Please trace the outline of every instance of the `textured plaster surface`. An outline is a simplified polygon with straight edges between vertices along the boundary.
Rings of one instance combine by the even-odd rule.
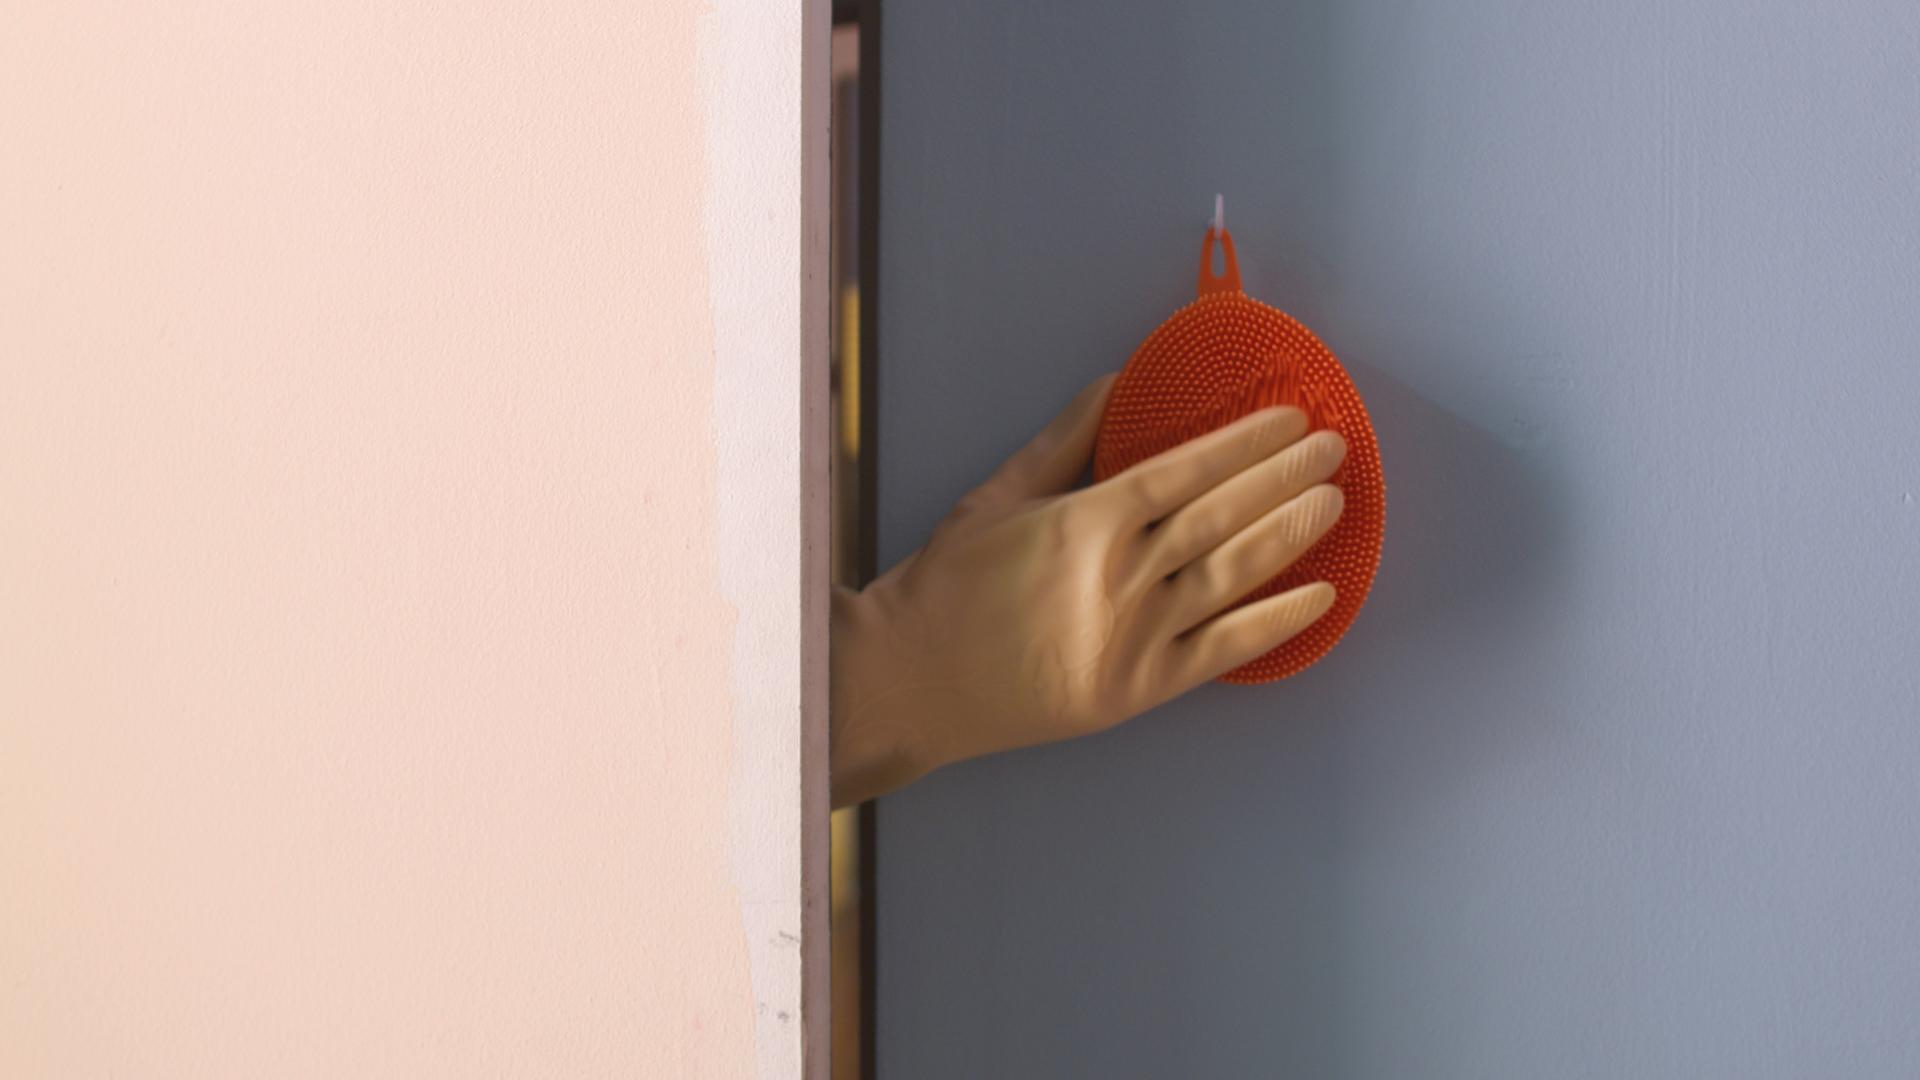
[[[751,4],[580,2],[480,9],[360,3],[84,2],[21,7],[0,36],[0,618],[0,1070],[6,1076],[795,1076],[800,1058],[799,472],[739,466],[795,452],[800,412],[793,356],[800,340],[800,7],[758,21]]]

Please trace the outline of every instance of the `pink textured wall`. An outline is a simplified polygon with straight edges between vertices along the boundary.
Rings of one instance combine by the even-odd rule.
[[[714,403],[716,338],[703,218],[715,58],[702,0],[487,5],[77,1],[16,9],[0,43],[0,646],[0,1076],[740,1075],[755,1069],[755,1023],[788,1022],[798,1003],[759,996],[738,878],[736,607],[723,595]],[[798,172],[770,183],[798,206]],[[799,232],[766,240],[791,259]],[[792,499],[791,473],[767,480]]]

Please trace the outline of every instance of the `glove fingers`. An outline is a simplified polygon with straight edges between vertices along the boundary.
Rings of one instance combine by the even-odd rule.
[[[1165,577],[1229,540],[1267,513],[1335,475],[1346,453],[1345,442],[1336,431],[1324,430],[1312,434],[1235,475],[1172,514],[1154,529],[1145,558],[1148,579]]]
[[[1326,582],[1315,582],[1219,615],[1172,643],[1170,676],[1179,684],[1178,692],[1216,678],[1267,653],[1301,632],[1327,612],[1337,596],[1334,587]]]
[[[1181,629],[1198,624],[1249,593],[1293,563],[1332,527],[1344,506],[1342,492],[1331,484],[1320,484],[1272,510],[1210,552],[1182,568],[1161,587],[1171,590],[1169,614]]]
[[[1260,410],[1219,429],[1165,451],[1103,482],[1096,489],[1133,523],[1145,527],[1163,519],[1244,470],[1298,441],[1309,430],[1305,412],[1289,406]]]

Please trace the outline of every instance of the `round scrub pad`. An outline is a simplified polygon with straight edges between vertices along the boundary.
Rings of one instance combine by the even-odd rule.
[[[1359,394],[1333,353],[1308,329],[1284,313],[1243,293],[1231,237],[1222,226],[1208,230],[1202,251],[1198,298],[1169,317],[1141,343],[1112,388],[1096,443],[1094,479],[1103,480],[1135,464],[1264,407],[1292,404],[1306,412],[1313,429],[1333,429],[1345,439],[1348,455],[1332,480],[1344,493],[1344,512],[1331,530],[1291,566],[1238,602],[1244,604],[1317,581],[1330,581],[1338,595],[1331,609],[1303,632],[1264,655],[1225,674],[1222,681],[1247,684],[1273,681],[1295,674],[1324,656],[1342,637],[1366,599],[1380,559],[1384,532],[1385,488],[1375,433]],[[1225,250],[1225,274],[1211,273],[1216,236]]]

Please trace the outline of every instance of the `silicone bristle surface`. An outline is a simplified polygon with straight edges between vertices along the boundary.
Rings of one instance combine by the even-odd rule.
[[[1378,566],[1384,535],[1385,490],[1376,437],[1357,390],[1331,351],[1300,323],[1284,313],[1236,291],[1205,295],[1173,315],[1143,342],[1111,390],[1095,451],[1095,480],[1104,480],[1135,464],[1263,407],[1292,404],[1305,410],[1314,428],[1340,432],[1349,451],[1333,481],[1343,490],[1345,508],[1337,524],[1296,563],[1238,602],[1244,604],[1316,581],[1329,581],[1338,592],[1333,608],[1303,632],[1264,655],[1222,676],[1224,682],[1261,683],[1297,674],[1326,654],[1343,636],[1364,603]]]

